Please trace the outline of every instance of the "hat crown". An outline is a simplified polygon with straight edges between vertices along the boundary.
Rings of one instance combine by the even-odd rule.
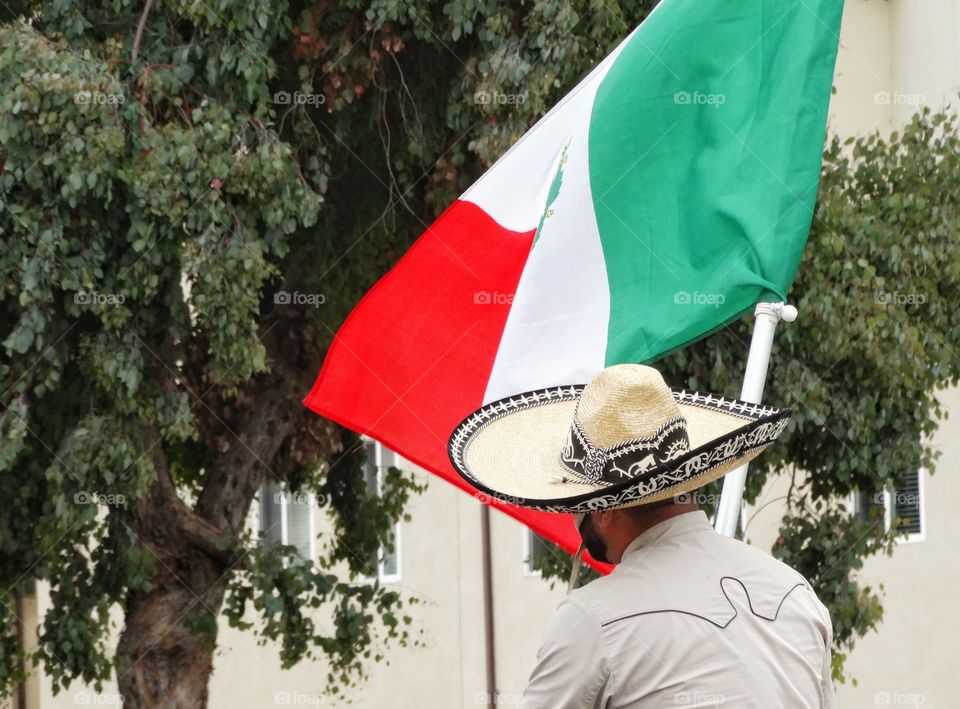
[[[655,369],[642,365],[620,365],[605,369],[584,388],[574,413],[566,444],[559,455],[561,465],[582,480],[593,483],[614,484],[624,479],[637,477],[687,452],[689,445],[686,422],[670,389]]]
[[[670,389],[659,372],[652,367],[636,364],[625,364],[608,367],[595,376],[584,389],[576,409],[576,419],[593,444],[601,448],[608,448],[627,441],[654,436],[664,424],[681,416],[679,407]]]

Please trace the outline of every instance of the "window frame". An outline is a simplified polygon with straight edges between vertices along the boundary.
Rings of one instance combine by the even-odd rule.
[[[923,467],[917,470],[917,488],[920,530],[919,532],[910,532],[896,535],[896,542],[906,544],[922,542],[926,540],[925,499],[925,477],[926,471]],[[884,512],[885,530],[890,531],[892,527],[894,506],[891,492],[898,494],[896,487],[892,490],[884,488],[883,492],[884,498]]]
[[[385,583],[399,583],[402,577],[401,528],[401,520],[397,520],[393,527],[393,554],[396,559],[396,573],[387,573],[385,568],[386,556],[384,544],[379,544],[376,574],[376,580]],[[385,447],[379,441],[367,436],[362,436],[362,440],[365,446],[372,445],[374,452],[374,465],[376,473],[376,495],[382,498],[382,491],[384,467],[383,463]],[[395,452],[391,451],[394,456],[394,467],[399,467],[400,458]],[[373,581],[375,577],[369,576],[361,576],[368,581]]]
[[[920,467],[917,472],[917,485],[920,531],[894,535],[896,544],[909,544],[922,542],[926,540],[926,533],[927,527],[925,509],[925,481],[927,470]],[[893,508],[891,492],[896,492],[896,488],[892,489],[886,486],[880,491],[883,496],[884,520],[884,530],[888,532],[892,529],[893,515]],[[854,491],[848,499],[848,510],[852,513],[858,512],[858,491]]]
[[[289,535],[288,505],[291,501],[291,495],[284,482],[277,483],[263,482],[260,488],[260,503],[258,507],[258,513],[257,526],[259,538],[262,544],[265,540],[265,534],[263,528],[263,521],[264,517],[263,508],[264,504],[275,504],[265,499],[265,494],[270,494],[269,489],[276,486],[280,487],[281,500],[278,504],[280,508],[280,545],[285,546],[290,544]],[[315,564],[317,556],[316,541],[317,534],[315,513],[316,497],[312,491],[296,495],[306,495],[306,502],[308,509],[309,559],[301,559],[306,563]],[[284,559],[284,564],[288,563],[288,559]]]
[[[533,542],[533,537],[535,533],[529,527],[523,526],[521,530],[522,534],[522,554],[523,572],[525,577],[542,577],[542,571],[532,568],[531,564],[532,560]]]

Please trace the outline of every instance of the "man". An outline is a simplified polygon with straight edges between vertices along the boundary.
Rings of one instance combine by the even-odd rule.
[[[606,368],[587,385],[532,392],[491,404],[464,420],[450,439],[451,460],[464,477],[479,488],[529,506],[576,514],[584,545],[596,560],[617,564],[613,573],[567,595],[549,624],[522,705],[530,709],[705,707],[724,706],[740,709],[833,708],[830,653],[832,634],[829,614],[801,575],[759,550],[716,533],[688,493],[756,456],[782,433],[791,412],[694,392],[669,389],[655,369],[636,364]]]
[[[536,666],[524,696],[524,707],[750,707],[767,708],[832,707],[830,648],[831,627],[828,613],[801,575],[761,551],[716,533],[695,503],[670,503],[597,512],[586,517],[581,528],[584,543],[594,558],[617,564],[613,573],[571,593],[560,606],[547,628]]]

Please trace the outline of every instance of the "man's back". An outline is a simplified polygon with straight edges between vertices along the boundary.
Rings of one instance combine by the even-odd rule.
[[[702,510],[678,515],[647,530],[629,545],[614,573],[575,591],[562,602],[548,628],[523,704],[528,707],[699,707],[726,706],[738,708],[833,707],[830,673],[831,626],[828,613],[800,574],[757,549],[715,533]]]

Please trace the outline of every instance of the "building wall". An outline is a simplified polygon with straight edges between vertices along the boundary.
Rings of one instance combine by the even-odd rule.
[[[889,132],[893,119],[892,107],[889,102],[884,102],[883,94],[890,92],[892,83],[891,32],[890,4],[885,0],[845,0],[844,11],[834,84],[835,90],[830,106],[828,122],[828,133],[844,136],[862,135],[878,130],[884,133]]]

